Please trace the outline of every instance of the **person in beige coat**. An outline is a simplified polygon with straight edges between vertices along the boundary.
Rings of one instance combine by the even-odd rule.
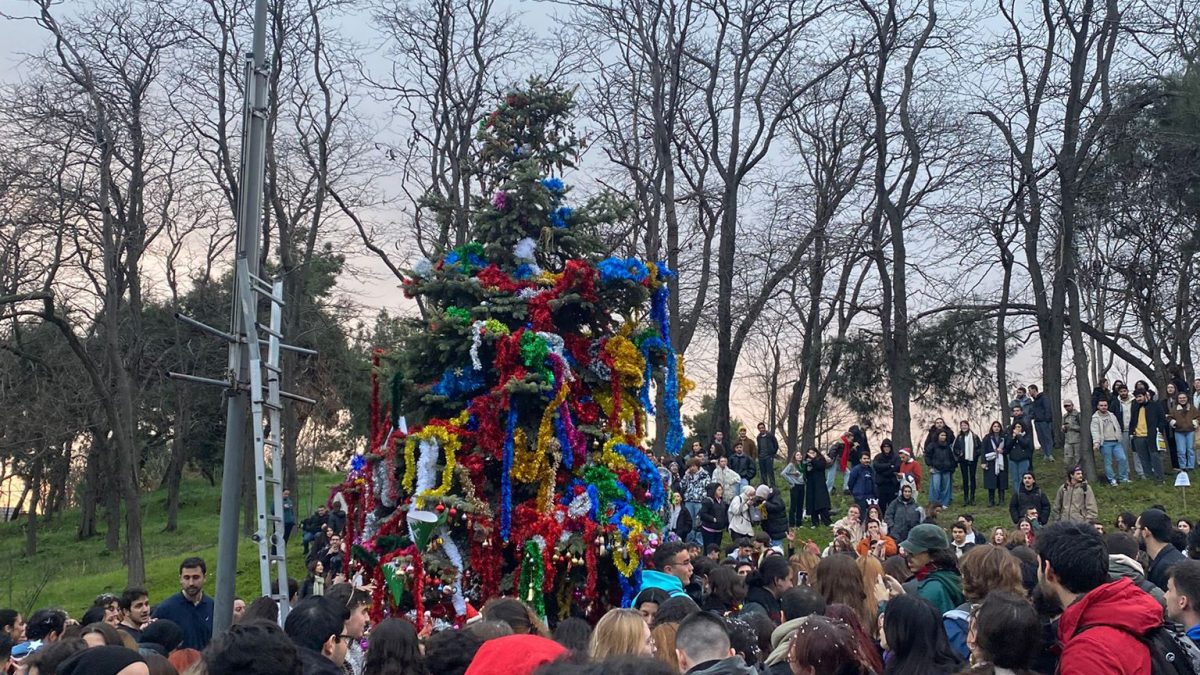
[[[1098,507],[1094,492],[1086,481],[1081,467],[1076,466],[1069,473],[1065,482],[1059,489],[1052,505],[1051,521],[1076,521],[1085,522],[1094,521],[1098,516]]]

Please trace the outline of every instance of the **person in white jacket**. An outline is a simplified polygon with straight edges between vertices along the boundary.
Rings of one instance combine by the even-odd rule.
[[[714,469],[711,477],[713,482],[721,483],[725,495],[738,495],[740,491],[739,486],[742,482],[742,477],[734,470],[728,467],[728,459],[722,456],[717,463],[717,468]]]
[[[1102,454],[1106,478],[1111,486],[1116,486],[1119,482],[1128,482],[1128,466],[1125,452],[1120,443],[1121,435],[1121,429],[1117,419],[1108,409],[1108,401],[1100,400],[1097,411],[1092,418],[1090,428],[1094,449],[1099,450]],[[1117,461],[1117,475],[1113,471],[1113,460]]]
[[[753,538],[754,534],[751,510],[757,508],[757,503],[755,495],[755,488],[751,486],[745,486],[740,493],[731,500],[728,512],[730,532],[734,541],[741,537]]]

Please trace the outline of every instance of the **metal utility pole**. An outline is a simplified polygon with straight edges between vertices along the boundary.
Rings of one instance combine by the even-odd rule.
[[[239,520],[245,452],[254,452],[257,517],[258,528],[254,537],[258,545],[261,593],[278,601],[281,621],[287,616],[289,599],[282,503],[283,459],[281,420],[282,398],[314,404],[314,400],[279,390],[281,349],[314,356],[317,352],[282,343],[283,282],[279,279],[268,281],[259,276],[260,232],[264,189],[265,151],[268,116],[268,77],[266,53],[267,0],[255,0],[252,52],[246,55],[243,142],[237,209],[237,240],[229,333],[176,313],[177,320],[229,342],[228,369],[224,380],[170,372],[174,379],[223,387],[227,393],[227,424],[223,467],[213,632],[226,631],[232,623],[240,538]],[[270,324],[264,326],[259,320],[260,299],[270,301]],[[247,409],[251,414],[252,449],[246,445]]]

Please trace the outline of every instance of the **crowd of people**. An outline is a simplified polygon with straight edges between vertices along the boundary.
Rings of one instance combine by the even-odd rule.
[[[199,557],[181,561],[178,592],[158,599],[141,587],[99,597],[77,622],[60,609],[42,608],[26,618],[14,610],[0,610],[0,656],[7,657],[6,672],[23,675],[261,674],[266,675],[564,675],[578,673],[740,675],[936,675],[946,673],[1121,673],[1200,672],[1200,551],[1200,529],[1186,518],[1171,519],[1162,504],[1101,523],[1096,495],[1079,466],[1081,417],[1071,401],[1063,402],[1063,482],[1052,495],[1042,490],[1032,470],[1035,448],[1052,463],[1050,400],[1033,386],[1019,388],[1008,426],[993,421],[981,437],[967,420],[955,430],[935,419],[918,454],[884,440],[873,454],[862,429],[854,425],[830,449],[806,448],[777,468],[780,446],[762,423],[754,439],[742,428],[730,446],[719,432],[707,445],[694,442],[683,456],[656,461],[671,493],[660,544],[646,559],[632,607],[610,609],[593,625],[579,617],[541,617],[516,598],[493,598],[459,628],[425,622],[422,631],[403,616],[369,625],[374,591],[347,575],[343,541],[346,515],[337,502],[300,521],[308,575],[288,588],[291,609],[280,624],[280,607],[269,597],[234,602],[234,627],[213,636],[213,599],[206,594],[207,566]],[[1191,390],[1169,387],[1161,402],[1144,384],[1099,386],[1093,397],[1092,435],[1111,486],[1128,481],[1128,457],[1138,477],[1162,481],[1167,450],[1179,472],[1194,469],[1200,378]],[[1006,505],[1013,526],[977,531],[972,513],[980,468],[989,507]],[[828,546],[798,540],[795,528],[807,522],[830,531]],[[943,528],[959,477],[964,508]],[[833,512],[831,496],[840,477],[846,513]],[[287,536],[298,522],[288,495],[284,517]],[[929,498],[918,504],[923,485]]]
[[[1122,515],[1111,525],[1064,518],[1011,541],[1005,531],[977,532],[967,514],[946,530],[933,522],[916,523],[900,538],[877,519],[858,520],[856,504],[836,528],[843,530],[825,550],[787,534],[779,546],[764,533],[705,550],[692,543],[671,540],[654,550],[631,607],[608,610],[594,626],[575,616],[547,622],[517,598],[494,598],[460,628],[422,629],[397,616],[370,627],[371,590],[342,581],[295,603],[280,626],[278,608],[269,596],[235,606],[235,624],[222,634],[212,635],[212,600],[204,591],[207,580],[205,561],[191,557],[180,564],[180,591],[153,603],[146,589],[130,588],[119,596],[104,595],[76,622],[60,609],[41,609],[26,618],[14,610],[0,610],[8,673],[80,675],[575,675],[610,673],[716,675],[870,675],[1160,673],[1160,663],[1200,663],[1200,561],[1200,529],[1185,519],[1172,520],[1161,506]]]

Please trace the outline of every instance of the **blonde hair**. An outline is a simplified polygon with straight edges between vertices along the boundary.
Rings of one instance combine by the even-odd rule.
[[[806,575],[810,584],[816,568],[820,561],[820,557],[804,548],[799,548],[789,559],[789,563],[793,576],[793,580],[798,586],[800,583],[800,577],[801,573]]]
[[[868,555],[859,557],[855,562],[861,573],[863,586],[868,598],[861,611],[867,616],[861,617],[863,625],[873,637],[877,637],[878,628],[877,613],[877,604],[873,602],[876,583],[885,575],[882,564],[876,557]]]
[[[593,630],[589,643],[589,657],[597,662],[613,656],[629,655],[634,656],[643,654],[646,650],[645,635],[647,624],[639,612],[631,609],[611,609],[601,618]]]
[[[668,665],[672,672],[680,672],[676,648],[676,636],[678,628],[678,623],[663,623],[652,629],[652,636],[657,646],[655,659]]]

